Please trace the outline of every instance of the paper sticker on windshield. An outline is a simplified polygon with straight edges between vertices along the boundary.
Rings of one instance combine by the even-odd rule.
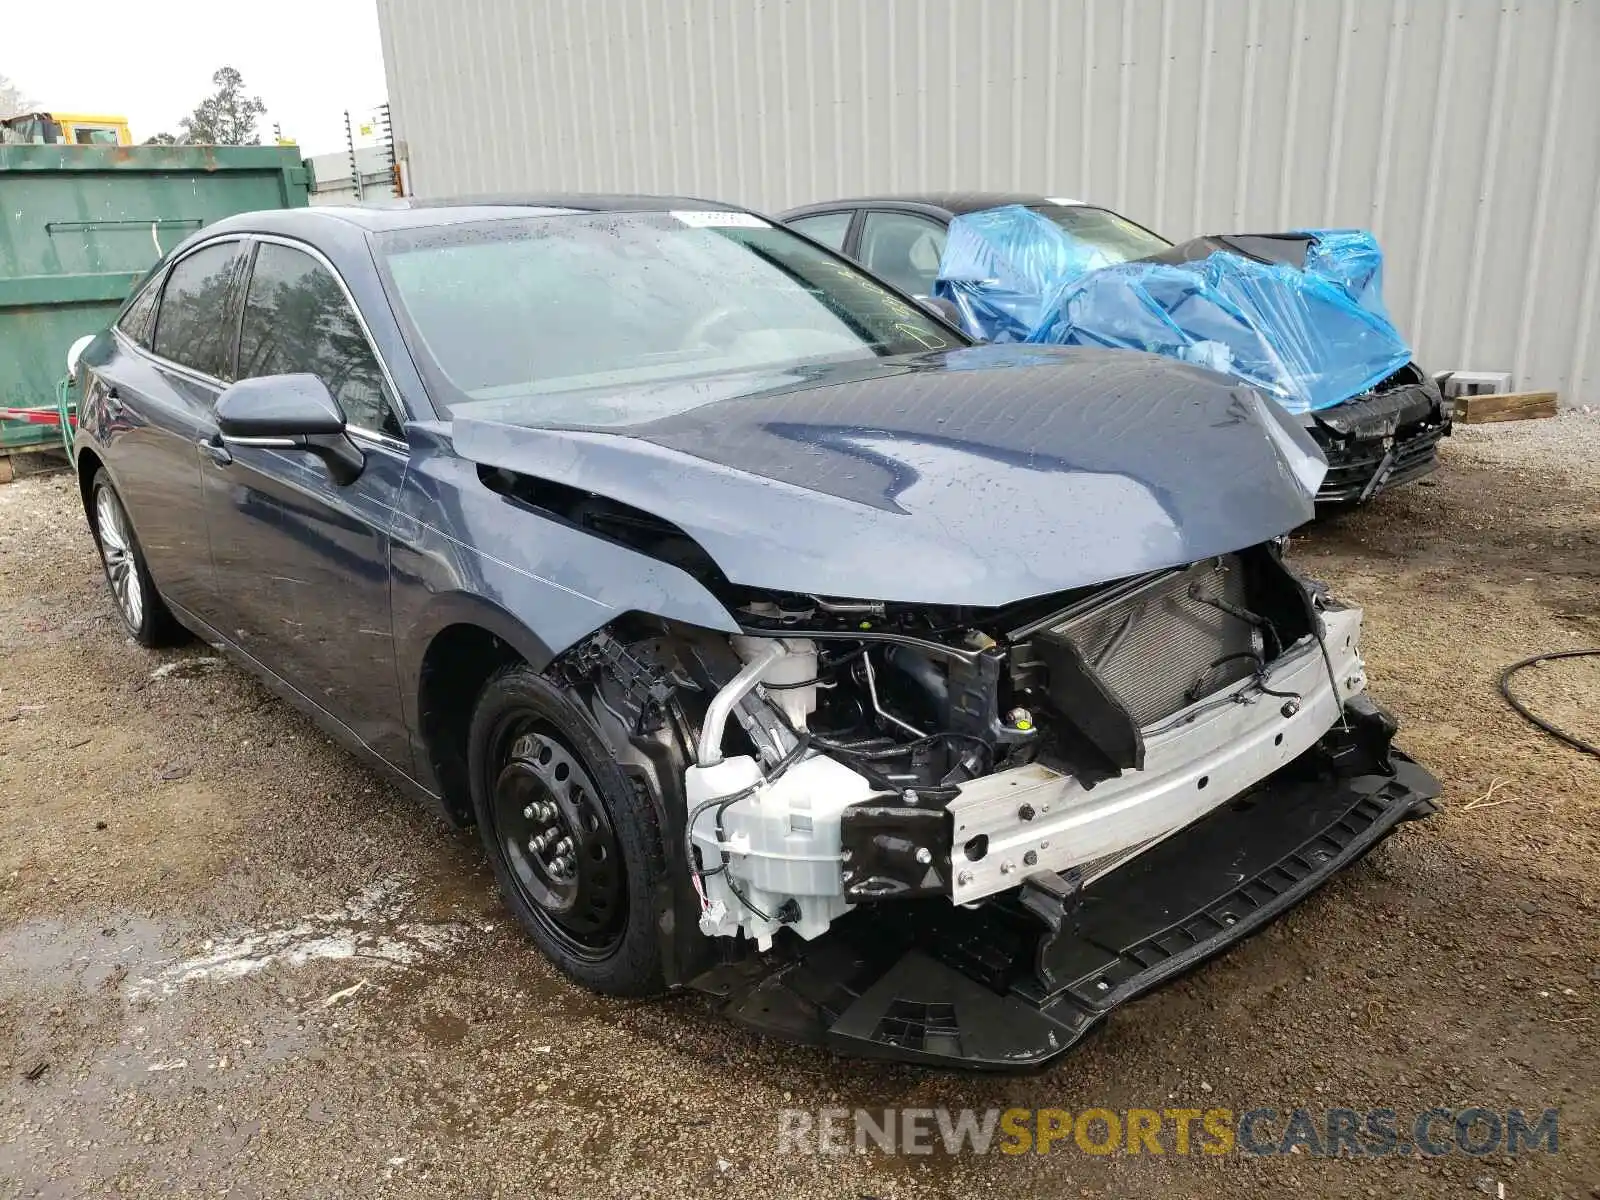
[[[770,223],[751,214],[734,211],[697,211],[675,210],[669,214],[685,225],[698,228],[771,228]]]

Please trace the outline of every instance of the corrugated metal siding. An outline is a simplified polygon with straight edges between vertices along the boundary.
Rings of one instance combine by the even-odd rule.
[[[529,189],[679,192],[737,200],[768,211],[838,196],[935,188],[1018,189],[1109,203],[1174,238],[1215,231],[1349,225],[1374,228],[1388,253],[1387,300],[1427,367],[1514,371],[1517,387],[1558,389],[1567,403],[1600,401],[1600,220],[1600,1],[1589,0],[801,0],[378,0],[391,102],[420,195]]]

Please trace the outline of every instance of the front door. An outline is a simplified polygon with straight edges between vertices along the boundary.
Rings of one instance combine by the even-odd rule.
[[[872,272],[909,294],[918,297],[932,296],[948,234],[945,226],[932,218],[911,212],[891,210],[873,210],[865,213],[859,235],[859,247],[855,257]]]
[[[350,729],[370,748],[405,771],[412,769],[396,679],[389,591],[389,534],[395,501],[409,461],[396,406],[364,330],[331,267],[305,248],[266,239],[256,244],[239,332],[237,375],[241,379],[308,372],[321,378],[345,414],[351,438],[365,455],[365,466],[354,482],[338,484],[321,461],[308,452],[217,443],[203,460],[204,498],[224,635]]]

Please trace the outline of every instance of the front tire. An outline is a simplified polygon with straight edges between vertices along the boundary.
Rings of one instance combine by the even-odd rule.
[[[172,614],[161,597],[151,577],[128,514],[104,469],[99,469],[92,480],[90,491],[92,528],[114,604],[129,634],[142,646],[153,648],[176,645],[188,640],[188,633]]]
[[[480,833],[504,899],[541,951],[568,976],[596,992],[622,996],[652,995],[665,989],[661,950],[651,902],[665,870],[658,820],[648,798],[620,768],[584,711],[568,695],[524,663],[505,666],[489,680],[476,704],[469,733],[468,756],[472,802]]]

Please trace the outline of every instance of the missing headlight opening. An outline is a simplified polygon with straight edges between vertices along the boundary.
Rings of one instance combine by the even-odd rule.
[[[784,931],[813,940],[859,905],[934,898],[969,906],[1012,892],[1039,875],[1077,871],[1085,884],[1235,797],[1317,745],[1361,696],[1360,612],[1332,605],[1321,615],[1271,543],[1168,570],[990,610],[742,591],[720,579],[710,580],[745,629],[733,637],[685,631],[647,643],[661,679],[676,680],[667,702],[684,729],[682,843],[705,935],[771,948]]]

